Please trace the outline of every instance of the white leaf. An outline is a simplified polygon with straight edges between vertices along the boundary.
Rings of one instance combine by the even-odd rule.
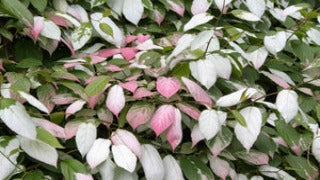
[[[83,7],[77,4],[78,5],[70,5],[68,9],[67,8],[67,13],[68,13],[78,19],[81,23],[85,23],[89,22],[89,20],[87,12]]]
[[[163,163],[165,170],[165,176],[164,180],[184,180],[182,172],[180,167],[176,160],[175,160],[173,156],[169,155],[168,155],[163,159]]]
[[[208,89],[209,89],[213,86],[216,81],[216,76],[217,76],[214,64],[209,60],[199,60],[197,61],[191,62],[189,65],[191,72],[192,76]]]
[[[19,102],[15,102],[15,104],[10,105],[10,106],[0,110],[0,117],[5,124],[13,131],[20,135],[27,137],[31,139],[36,139],[36,127],[28,113],[26,111],[23,105],[22,106]]]
[[[298,103],[298,96],[295,91],[289,90],[281,90],[277,96],[276,101],[277,110],[280,112],[281,116],[285,119],[286,123],[288,123],[295,117],[297,113],[299,108]]]
[[[125,0],[108,0],[107,3],[110,8],[118,14],[121,15],[122,13],[122,9],[124,1]]]
[[[319,137],[315,137],[312,144],[312,153],[314,157],[315,157],[318,162],[320,162],[320,137],[318,136]]]
[[[241,114],[244,118],[246,122],[247,127],[242,126],[240,123],[237,123],[234,130],[237,138],[246,150],[249,151],[250,149],[253,145],[255,141],[256,141],[261,129],[262,121],[262,117],[261,113],[259,109],[255,107],[246,107],[240,111]]]
[[[91,168],[92,170],[104,161],[109,157],[111,141],[106,139],[104,139],[98,138],[100,139],[96,139],[88,153],[86,157],[86,159]]]
[[[287,17],[287,15],[286,17],[283,13],[284,10],[277,8],[273,8],[268,11],[278,20],[282,22],[285,22]]]
[[[213,16],[207,13],[203,13],[195,15],[184,25],[184,31],[187,31],[194,28],[195,27],[206,23],[212,19],[213,19]]]
[[[276,179],[291,180],[295,180],[297,179],[291,176],[286,172],[282,170],[272,166],[266,165],[264,165],[259,167],[259,171],[264,175],[268,177],[270,177]]]
[[[26,100],[27,100],[27,102],[41,111],[46,113],[49,114],[49,111],[46,106],[34,97],[33,96],[22,91],[18,91],[19,95]]]
[[[194,15],[206,12],[210,7],[212,3],[212,0],[193,0],[191,7],[191,11],[193,15]]]
[[[124,107],[125,105],[125,98],[124,94],[123,89],[122,87],[118,85],[115,85],[110,88],[107,98],[106,103],[107,108],[116,116],[118,117],[119,114]]]
[[[110,158],[107,159],[107,160],[98,167],[99,168],[99,172],[101,176],[102,180],[114,180],[114,173],[116,166]]]
[[[103,17],[103,14],[101,13],[93,13],[95,14],[91,14],[91,21],[94,28],[98,33],[101,37],[110,43],[115,45],[116,47],[120,48],[125,42],[125,38],[123,34],[123,33],[109,17]],[[113,36],[107,34],[101,30],[100,25],[100,24],[104,23],[111,27],[113,34]]]
[[[206,30],[208,31],[203,31],[198,34],[197,35],[191,43],[191,48],[190,46],[191,51],[193,51],[197,49],[206,50],[204,49],[208,46],[207,45],[211,38],[213,38],[214,34],[214,31],[212,30]],[[217,39],[216,37],[215,39]]]
[[[143,14],[143,10],[144,10],[143,4],[141,0],[124,0],[123,7],[123,13],[126,19],[136,25],[137,25],[141,18]]]
[[[1,93],[1,96],[5,98],[11,98],[11,94],[10,90],[11,84],[9,83],[2,83],[1,86],[1,91],[0,89]]]
[[[91,8],[102,5],[106,2],[108,1],[100,0],[90,0],[90,2]]]
[[[135,170],[137,158],[134,154],[127,146],[123,145],[113,145],[112,147],[112,151],[113,157],[115,161],[116,164],[120,167],[121,167],[130,172],[132,172]]]
[[[145,174],[146,179],[151,180],[163,180],[165,176],[165,171],[163,163],[159,153],[158,152],[153,146],[148,144],[144,144],[143,146],[142,144],[142,156],[140,160],[141,163]]]
[[[199,127],[200,131],[204,136],[207,140],[209,140],[213,138],[219,131],[221,127],[219,120],[219,118],[217,112],[214,110],[205,110],[201,112],[199,119]]]
[[[255,51],[248,53],[247,52],[247,57],[248,61],[250,61],[253,65],[256,70],[260,70],[259,69],[264,63],[268,55],[268,52],[265,47],[261,47],[261,48],[255,50]]]
[[[81,48],[90,40],[93,30],[90,24],[84,24],[79,27],[76,28],[71,34],[71,42],[74,49],[75,50],[77,50]]]
[[[320,45],[320,32],[319,30],[315,28],[312,28],[308,30],[307,33],[308,37],[314,42],[318,45]]]
[[[88,153],[93,144],[96,139],[97,134],[97,130],[94,124],[90,123],[83,123],[81,124],[80,124],[77,131],[75,140],[76,140],[77,147],[83,158],[87,153]]]
[[[241,10],[236,10],[232,11],[232,14],[240,19],[253,22],[260,21],[260,18],[254,14],[247,11]]]
[[[49,20],[45,19],[44,22],[44,27],[41,32],[40,34],[45,37],[49,38],[50,39],[58,40],[58,41],[60,40],[61,32],[58,26],[53,22]]]
[[[225,10],[226,10],[226,6],[232,2],[232,0],[215,0],[215,4],[216,4],[220,11]]]
[[[292,85],[296,85],[295,84],[291,78],[290,77],[290,76],[283,72],[278,70],[269,68],[270,71],[274,74],[280,77],[286,81],[288,83]]]
[[[261,18],[265,11],[266,7],[266,5],[265,0],[246,0],[246,5],[251,12],[260,18]]]
[[[1,137],[0,138],[0,143],[2,144],[3,141],[5,141],[5,145],[4,146],[0,145],[0,151],[2,152],[0,155],[0,166],[1,164],[0,173],[0,179],[6,179],[16,168],[14,164],[12,164],[12,162],[16,164],[17,164],[17,159],[19,155],[19,152],[12,153],[12,151],[18,149],[19,147],[19,142],[17,138],[12,139],[8,141],[5,138]],[[5,158],[3,155],[3,154],[6,156]],[[8,159],[9,157],[10,161]]]
[[[184,34],[184,35],[180,37],[180,38],[176,44],[176,46],[172,53],[171,54],[168,58],[168,59],[172,59],[171,58],[178,55],[183,51],[189,47],[194,38],[194,36],[190,34]]]
[[[287,39],[286,34],[284,31],[280,31],[273,35],[267,36],[264,37],[264,44],[267,49],[270,53],[275,54],[283,50],[286,44]]]
[[[22,136],[18,136],[18,138],[20,142],[22,150],[28,154],[30,156],[35,159],[50,165],[57,167],[58,154],[56,150],[56,149],[45,143],[41,141],[37,140],[33,140]]]
[[[232,67],[229,59],[218,54],[211,54],[206,57],[206,61],[207,60],[211,61],[214,65],[216,72],[218,76],[225,79],[229,79],[232,72]]]
[[[216,101],[217,106],[226,107],[227,107],[235,105],[239,103],[243,100],[250,98],[255,94],[257,93],[257,90],[253,88],[244,88],[230,94],[221,97]]]
[[[209,161],[210,165],[210,167],[215,174],[222,179],[226,179],[227,175],[228,176],[231,169],[231,168],[228,162],[224,160],[217,157],[210,157]]]

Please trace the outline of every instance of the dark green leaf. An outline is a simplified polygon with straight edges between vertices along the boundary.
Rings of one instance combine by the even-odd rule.
[[[88,96],[92,96],[97,94],[103,91],[107,84],[108,84],[109,80],[110,79],[106,76],[100,76],[98,77],[87,85],[85,89],[84,89]]]

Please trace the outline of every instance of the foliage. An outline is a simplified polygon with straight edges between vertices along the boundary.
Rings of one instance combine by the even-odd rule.
[[[320,3],[315,0],[105,0],[0,0],[0,68],[1,72],[0,125],[0,179],[139,179],[215,179],[319,179],[320,145],[319,131],[320,111],[320,53]]]

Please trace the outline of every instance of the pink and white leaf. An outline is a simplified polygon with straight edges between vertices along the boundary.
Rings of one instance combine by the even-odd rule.
[[[150,92],[148,89],[141,87],[143,88],[139,88],[134,92],[133,97],[137,99],[143,98],[145,97],[149,97],[154,95],[154,92]]]
[[[117,129],[116,131],[112,133],[111,138],[112,143],[115,145],[124,145],[128,147],[136,156],[140,158],[141,156],[141,146],[139,142],[135,136],[130,132],[126,130],[121,129]]]
[[[200,141],[205,139],[204,135],[200,132],[200,129],[198,124],[196,124],[193,128],[191,132],[192,146],[193,148],[199,141],[200,143]]]
[[[204,13],[208,10],[212,3],[212,0],[193,0],[191,7],[191,11],[193,15],[200,14],[200,13]]]
[[[65,139],[67,140],[70,139],[76,135],[79,125],[83,122],[80,121],[71,121],[67,123],[64,128],[65,135]]]
[[[126,118],[127,121],[133,129],[135,129],[139,126],[147,123],[151,118],[153,114],[154,110],[154,106],[150,104],[146,104],[144,105],[133,105],[129,110],[127,113]]]
[[[125,89],[133,93],[135,92],[135,91],[138,87],[138,82],[136,81],[128,81],[130,82],[120,83],[119,84],[120,86]]]
[[[60,138],[64,138],[66,137],[64,128],[63,128],[60,126],[47,120],[38,118],[32,118],[33,121],[36,125],[41,127],[47,131],[54,136]]]
[[[166,133],[166,137],[173,150],[181,143],[183,136],[181,120],[181,113],[176,107],[175,109],[175,116],[174,120],[172,124]]]
[[[35,41],[38,39],[39,35],[44,27],[44,18],[39,16],[35,16],[34,19],[34,24],[32,30],[32,35]]]
[[[183,16],[184,16],[184,13],[185,9],[184,5],[181,1],[167,0],[167,3],[171,6],[171,10],[177,13],[178,15]]]
[[[173,123],[175,119],[175,107],[171,105],[161,105],[156,111],[151,120],[151,127],[154,131],[156,134],[156,136],[158,136],[164,131],[170,127]]]
[[[200,115],[200,111],[196,108],[188,104],[184,103],[178,103],[177,106],[182,112],[186,114],[192,118],[196,120],[198,120]]]
[[[168,155],[163,158],[163,163],[165,171],[165,178],[163,179],[168,180],[172,179],[177,180],[184,180],[183,174],[181,169],[178,163],[173,156],[169,155]]]
[[[159,77],[157,80],[156,84],[156,88],[159,93],[168,99],[172,96],[178,92],[181,86],[181,85],[178,79],[169,77],[170,78],[164,77]]]
[[[275,83],[281,87],[285,89],[291,88],[290,87],[290,86],[285,80],[278,76],[265,71],[261,71],[261,73],[267,77]]]
[[[202,89],[199,85],[192,81],[187,78],[183,77],[182,76],[182,80],[186,86],[188,90],[194,99],[198,102],[208,107],[212,107],[212,101],[210,97],[207,93],[207,92]]]
[[[67,107],[66,112],[66,119],[70,116],[81,110],[86,102],[87,101],[81,100],[77,100]]]
[[[107,98],[106,103],[107,108],[117,117],[125,105],[125,98],[124,94],[123,89],[122,87],[118,85],[115,85],[110,88]]]
[[[91,174],[76,173],[75,172],[76,180],[94,180]]]
[[[231,168],[228,162],[224,160],[217,157],[210,157],[209,161],[210,165],[210,167],[215,174],[219,177],[224,180],[226,180],[227,176],[228,176],[231,169]]]

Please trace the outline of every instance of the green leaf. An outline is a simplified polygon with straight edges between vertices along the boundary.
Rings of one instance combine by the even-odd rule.
[[[213,179],[214,177],[211,171],[199,158],[192,156],[190,157],[189,155],[188,157],[184,156],[179,159],[180,163],[180,165],[185,176],[190,180],[200,180],[202,179],[201,176],[204,176],[208,178],[209,179]]]
[[[100,23],[99,26],[100,29],[105,33],[113,37],[113,30],[108,24],[104,23]]]
[[[39,180],[44,180],[45,178],[43,172],[39,170],[36,170],[28,172],[24,178],[22,179],[25,180],[36,180],[34,179]]]
[[[24,59],[17,64],[17,67],[22,68],[26,68],[37,67],[42,65],[42,61],[38,59],[31,58],[27,58],[25,59]]]
[[[189,77],[190,73],[189,63],[180,63],[176,65],[173,70],[172,73],[173,76],[182,77]]]
[[[6,29],[2,28],[0,28],[0,34],[4,37],[10,40],[11,42],[13,40],[13,36],[11,32]]]
[[[314,61],[314,56],[312,48],[308,45],[303,42],[302,42],[298,40],[294,40],[292,41],[291,42],[292,50],[295,55],[302,61],[306,62],[308,60],[312,62]]]
[[[292,127],[288,124],[286,124],[284,120],[276,120],[275,123],[276,129],[279,134],[290,147],[297,145],[299,145],[299,141],[300,137],[299,133]]]
[[[73,159],[69,158],[71,159],[67,159],[60,162],[60,168],[63,175],[66,180],[76,180],[75,173],[82,173],[86,174],[88,172],[86,168],[80,161]]]
[[[33,15],[31,13],[24,4],[23,4],[18,0],[2,0],[1,3],[3,7],[4,8],[13,16],[19,19],[20,21],[25,22],[26,20],[33,24]]]
[[[88,96],[92,96],[97,94],[103,91],[105,87],[108,83],[109,81],[109,77],[105,76],[100,76],[98,77],[87,85],[84,90]]]
[[[147,9],[152,10],[153,10],[153,4],[151,0],[142,0],[142,2]]]
[[[76,83],[68,81],[61,81],[60,84],[70,89],[76,94],[83,98],[85,100],[89,99],[88,98],[87,94],[85,92],[84,88],[80,85]]]
[[[16,104],[16,101],[12,99],[6,98],[4,98],[0,100],[0,110],[4,109]]]
[[[313,179],[317,178],[318,172],[318,171],[315,165],[312,165],[314,164],[303,157],[300,157],[292,155],[288,155],[286,158],[287,161],[292,168],[301,178],[306,179]]]
[[[47,0],[31,0],[31,2],[32,6],[33,6],[38,10],[41,12],[43,12],[45,9],[47,5]]]
[[[245,120],[243,116],[236,110],[231,110],[232,113],[234,117],[242,126],[247,127],[246,121]]]
[[[51,134],[45,130],[40,128],[37,128],[37,139],[42,141],[46,143],[55,148],[64,148],[57,139],[56,137],[55,137]]]
[[[14,46],[15,50],[14,57],[17,62],[21,61],[25,59],[31,58],[36,59],[40,61],[42,61],[43,57],[41,49],[34,43],[30,40],[20,40],[22,41],[17,41]]]
[[[125,123],[127,122],[126,117],[127,114],[129,110],[129,106],[125,106],[123,110],[121,112],[119,116],[118,125],[120,128],[124,127]]]

